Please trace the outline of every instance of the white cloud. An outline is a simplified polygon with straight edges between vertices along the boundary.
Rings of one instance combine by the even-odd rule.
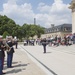
[[[15,2],[18,0],[8,0],[8,2],[3,4],[3,11],[0,12],[1,14],[6,15],[14,20],[15,20],[15,22],[21,25],[25,23],[35,23],[33,21],[35,17],[36,19],[36,23],[41,25],[42,26],[46,27],[50,27],[51,24],[59,25],[60,24],[67,23],[71,23],[71,12],[69,8],[68,7],[69,4],[65,4],[64,5],[63,0],[54,0],[54,3],[52,5],[48,5],[44,3],[39,3],[37,8],[36,11],[37,11],[38,9],[39,13],[34,13],[34,9],[33,11],[32,6],[30,3],[26,3],[19,5]]]
[[[71,23],[71,10],[67,7],[69,7],[69,4],[65,4],[64,5],[63,0],[54,0],[54,3],[51,5],[45,5],[44,3],[40,3],[38,9],[40,12],[40,13],[47,12],[48,17],[43,21],[46,27],[47,24],[48,28],[51,24],[59,25],[60,24],[67,23]],[[47,9],[46,10],[46,8],[47,8]],[[44,17],[44,14],[43,15]],[[41,16],[41,18],[42,18],[42,17]]]
[[[27,4],[27,3],[25,3],[21,5],[18,5],[16,3],[15,0],[11,1],[9,0],[7,3],[3,4],[3,11],[1,12],[2,15],[7,15],[9,17],[13,19],[18,23],[22,25],[23,23],[28,23],[28,22],[31,23],[33,17],[34,17],[34,14],[32,10],[32,7],[31,4]],[[28,21],[28,20],[30,20]],[[30,22],[29,21],[30,21]]]
[[[64,4],[62,0],[54,0],[54,3],[52,4],[50,12],[55,13],[53,12],[60,13],[67,11],[69,12],[68,6],[70,5],[68,4]]]
[[[48,13],[51,8],[50,6],[45,4],[46,3],[39,3],[38,8],[36,9],[40,10],[40,12],[44,13]]]

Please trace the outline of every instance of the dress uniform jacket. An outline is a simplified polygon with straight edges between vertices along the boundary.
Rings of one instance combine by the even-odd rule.
[[[4,44],[1,42],[0,41],[0,58],[3,58],[5,55],[3,48],[1,46],[2,45]]]
[[[7,52],[7,54],[11,54],[14,53],[14,48],[13,47],[14,43],[13,43],[10,41],[6,43],[9,45],[10,49],[11,50]]]
[[[8,41],[7,44],[8,44],[10,48],[7,52],[7,67],[10,68],[12,67],[12,62],[13,58],[14,48],[13,47],[14,43],[11,42],[13,41]]]
[[[1,40],[0,42],[0,75],[2,75],[3,65],[4,60],[3,62],[4,59],[4,55],[5,56],[3,48],[1,47],[3,44]]]

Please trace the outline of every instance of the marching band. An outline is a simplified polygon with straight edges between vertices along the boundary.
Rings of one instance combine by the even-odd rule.
[[[7,68],[12,68],[12,63],[13,57],[14,49],[13,45],[15,45],[15,41],[13,40],[12,36],[8,36],[6,39],[2,39],[4,38],[0,35],[0,75],[6,74],[3,72],[4,59],[5,55],[5,50],[7,54]]]

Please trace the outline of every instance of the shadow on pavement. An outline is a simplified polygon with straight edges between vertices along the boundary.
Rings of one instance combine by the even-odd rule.
[[[26,64],[22,64],[14,65],[13,68],[12,68],[8,71],[5,73],[8,74],[17,73],[23,71],[21,70],[26,70],[25,66],[28,66],[30,64],[28,63]],[[6,65],[5,68],[7,68]]]

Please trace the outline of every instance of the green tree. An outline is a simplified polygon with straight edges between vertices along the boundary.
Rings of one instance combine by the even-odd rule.
[[[22,40],[22,38],[24,38],[29,39],[27,38],[32,37],[33,38],[36,34],[40,39],[41,34],[45,33],[44,32],[44,28],[40,26],[32,24],[24,24],[21,26],[16,24],[15,21],[9,18],[5,15],[4,16],[0,15],[0,35],[3,35],[5,37],[8,32],[8,34],[14,37],[15,36],[16,36],[20,39]],[[6,32],[7,32],[7,33],[6,33]]]
[[[39,39],[41,36],[41,34],[44,34],[44,28],[38,25],[36,27],[36,34]]]
[[[27,38],[27,40],[30,36],[30,25],[26,24],[25,23],[22,27],[22,30],[24,38]]]
[[[6,16],[5,15],[3,16],[0,15],[0,35],[1,35],[6,31],[11,35],[12,35],[13,29],[13,27],[17,26],[16,25],[14,21]]]
[[[3,34],[3,38],[7,38],[5,37],[10,35],[9,34],[6,30]]]

